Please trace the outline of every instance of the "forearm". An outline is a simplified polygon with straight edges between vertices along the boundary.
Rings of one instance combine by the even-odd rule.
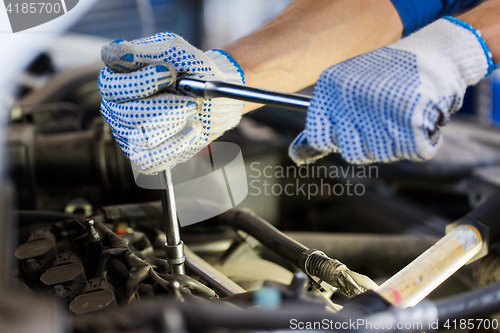
[[[476,29],[479,30],[489,49],[493,56],[493,60],[496,64],[500,64],[500,0],[491,0],[482,4],[470,11],[458,17],[461,20],[468,23]]]
[[[355,56],[395,42],[401,37],[403,29],[400,17],[390,0],[296,0],[277,17],[259,30],[226,47],[225,50],[234,57],[244,70],[247,85],[287,92],[294,92],[315,83],[324,69]],[[245,113],[255,108],[259,105],[251,104],[246,106]]]

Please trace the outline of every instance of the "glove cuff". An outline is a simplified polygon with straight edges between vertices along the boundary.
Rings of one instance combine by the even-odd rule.
[[[225,82],[240,84],[245,84],[245,80],[244,71],[235,59],[229,55],[226,51],[218,49],[214,49],[204,52],[208,57],[214,61],[217,66],[217,75]]]
[[[231,65],[237,70],[240,75],[241,79],[241,84],[245,84],[245,75],[243,70],[239,64],[230,54],[223,50],[219,49],[213,49],[206,52],[208,56],[208,53],[212,54],[211,58],[215,60],[214,58],[218,58],[220,57],[216,54],[218,53],[223,56],[225,56],[230,63],[230,64],[227,64],[227,62],[222,60],[219,60],[220,64],[219,65],[226,67],[231,68]]]
[[[472,32],[479,42],[482,48],[487,60],[488,68],[486,76],[489,76],[492,72],[499,67],[493,62],[493,57],[486,43],[482,37],[481,32],[472,27],[471,25],[461,20],[454,17],[447,16],[443,18],[449,21]]]
[[[199,114],[204,127],[205,145],[220,137],[224,132],[237,126],[241,119],[244,102],[236,100],[224,98],[218,98],[214,99],[206,99]],[[217,65],[213,69],[218,79],[225,82],[237,84],[244,84],[244,73],[240,65],[226,52],[222,50],[214,49],[204,53]],[[213,112],[210,110],[217,110],[217,112]]]
[[[448,17],[439,20],[427,26],[415,33],[389,46],[389,48],[408,51],[414,54],[418,55],[419,68],[440,68],[440,76],[447,71],[446,75],[451,75],[450,79],[455,80],[461,86],[461,90],[465,90],[466,86],[474,85],[490,73],[496,67],[493,63],[491,55],[484,41],[480,36],[480,32],[476,30],[468,24],[455,18]],[[433,77],[433,72],[428,74]]]

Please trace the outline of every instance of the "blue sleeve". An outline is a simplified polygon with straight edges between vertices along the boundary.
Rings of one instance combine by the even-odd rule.
[[[400,16],[404,26],[403,36],[406,36],[432,22],[442,17],[452,15],[458,12],[466,10],[484,1],[482,0],[391,0],[398,12]]]

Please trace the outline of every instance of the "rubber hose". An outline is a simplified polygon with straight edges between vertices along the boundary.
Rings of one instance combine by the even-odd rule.
[[[265,246],[284,258],[307,273],[317,277],[333,286],[338,287],[338,272],[336,268],[342,265],[339,261],[319,254],[307,254],[310,249],[287,236],[269,223],[256,215],[250,210],[245,209],[243,210],[231,210],[225,213],[220,216],[220,221],[234,228],[234,229],[243,231],[256,239]],[[307,255],[308,259],[301,263],[301,256]]]
[[[152,256],[150,256],[144,259],[144,260],[155,268],[157,268],[163,271],[168,271],[169,267],[168,261],[167,260]]]
[[[218,328],[226,328],[232,330],[289,330],[292,319],[302,322],[308,321],[313,322],[326,320],[336,322],[350,319],[340,314],[324,312],[324,306],[320,307],[309,304],[305,307],[291,305],[285,309],[266,311],[245,311],[220,302],[202,302],[186,298],[186,302],[144,302],[139,305],[132,304],[129,308],[111,309],[103,313],[97,313],[92,316],[72,316],[69,323],[75,333],[92,332],[110,332],[122,330],[137,331],[145,331],[149,328],[165,327],[166,321],[171,318],[170,314],[175,315],[175,324],[183,326],[173,327],[173,331],[184,331],[185,327],[190,332],[209,331]]]
[[[236,230],[241,230],[255,238],[265,246],[299,268],[304,270],[308,273],[334,286],[337,286],[337,273],[334,268],[342,264],[337,260],[333,259],[317,254],[307,254],[308,248],[284,234],[266,221],[256,215],[251,210],[245,209],[240,210],[231,210],[221,215],[218,220]],[[105,215],[106,221],[111,222],[123,221],[136,223],[145,220],[151,222],[161,219],[162,214],[160,202],[151,202],[151,203],[114,206],[103,207]],[[309,258],[304,262],[308,265],[301,268],[301,258],[305,255]]]
[[[82,222],[86,219],[81,215],[49,211],[37,211],[39,210],[27,211],[19,210],[17,211],[13,211],[12,214],[18,221],[19,228],[29,225],[33,223],[53,223],[67,221],[72,221],[76,220],[83,226]]]
[[[264,245],[294,264],[298,266],[301,254],[310,249],[292,239],[283,233],[266,221],[256,215],[250,210],[244,209],[246,210],[231,210],[221,215],[219,220],[223,223],[228,225],[237,230],[240,230],[248,234],[256,239]]]
[[[436,301],[435,304],[438,310],[438,319],[440,328],[449,320],[465,318],[473,318],[482,317],[494,314],[500,312],[500,282],[484,288],[460,294],[461,295],[446,298]]]
[[[109,245],[112,248],[116,248],[125,249],[124,254],[124,258],[129,267],[129,268],[133,268],[140,269],[144,267],[149,265],[133,253],[127,245],[125,241],[100,222],[96,221],[95,223],[95,227],[101,234],[104,239]]]
[[[106,278],[107,276],[107,272],[110,259],[115,256],[122,255],[127,250],[124,248],[113,248],[102,251],[101,255],[99,259],[96,271],[95,277],[101,277]]]
[[[357,271],[366,269],[367,265],[383,269],[384,274],[393,275],[412,261],[436,243],[439,239],[439,237],[423,235],[397,235],[375,234],[330,233],[319,232],[286,232],[287,235],[307,247],[312,246],[322,250],[328,256],[333,257],[344,263],[348,263],[350,269]]]

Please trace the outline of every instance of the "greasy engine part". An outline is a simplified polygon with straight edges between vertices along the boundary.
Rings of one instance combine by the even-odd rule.
[[[96,120],[89,128],[85,130],[51,133],[40,133],[35,125],[10,125],[8,133],[7,151],[9,155],[10,167],[10,173],[16,183],[20,188],[20,207],[25,208],[35,208],[49,204],[48,199],[56,193],[58,188],[68,189],[70,185],[80,187],[80,192],[75,188],[67,199],[79,196],[88,196],[96,187],[100,187],[104,190],[118,189],[129,190],[134,186],[131,166],[122,153],[103,120]],[[55,201],[62,202],[65,198],[55,197]],[[40,196],[45,196],[44,200],[40,200]],[[85,188],[89,189],[85,195]]]
[[[115,188],[126,189],[131,188],[132,175],[130,165],[115,142],[104,122],[95,121],[88,130],[53,134],[38,134],[35,139],[34,165],[34,177],[40,182],[46,184],[52,180],[54,173],[60,177],[60,181],[70,182],[74,184],[86,184],[99,182],[107,189]],[[83,155],[90,158],[81,160]],[[76,173],[80,177],[73,177]]]
[[[191,294],[210,300],[218,297],[215,291],[189,276],[176,274],[166,274],[169,265],[165,259],[152,257],[141,260],[127,245],[128,235],[121,238],[99,221],[89,220],[76,215],[37,211],[39,212],[14,212],[20,221],[21,230],[27,230],[33,225],[43,227],[32,231],[28,241],[19,245],[18,254],[37,240],[51,239],[51,244],[57,245],[51,252],[59,252],[52,261],[47,259],[45,255],[37,259],[46,262],[53,261],[52,268],[43,267],[37,275],[39,283],[29,283],[32,290],[47,294],[66,305],[74,314],[87,314],[111,308],[119,304],[128,304],[142,297],[148,298],[165,294],[176,299],[185,300]],[[187,250],[187,264],[191,272],[210,284],[216,286],[222,297],[246,292],[226,278],[193,253]],[[281,289],[285,299],[290,298],[290,292],[298,295],[291,297],[297,302],[301,302],[303,287],[297,287],[298,280],[294,279],[291,285],[282,287],[274,283],[273,288]],[[19,278],[26,282],[36,279],[31,272],[21,271]],[[257,305],[265,306],[267,301],[257,301]],[[319,303],[317,299],[303,300],[307,302]],[[18,262],[22,266],[25,261],[23,256]],[[304,282],[308,279],[304,276],[300,281]],[[276,292],[268,288],[271,294]]]
[[[97,87],[97,77],[102,65],[97,64],[77,69],[65,71],[55,75],[41,88],[31,92],[18,101],[12,109],[6,137],[6,151],[8,155],[8,171],[17,186],[18,194],[18,208],[26,209],[62,210],[65,202],[77,197],[86,197],[96,207],[106,204],[106,198],[109,202],[138,201],[142,198],[158,199],[157,193],[136,188],[130,164],[114,139],[109,127],[99,114],[100,96]],[[105,194],[112,192],[112,196]]]
[[[354,274],[342,263],[338,260],[329,258],[320,251],[308,248],[291,239],[274,227],[248,210],[244,211],[232,210],[221,215],[219,221],[237,230],[243,231],[256,239],[264,245],[284,258],[307,274],[317,279],[318,284],[323,281],[340,290],[347,296],[357,295],[365,291],[366,287],[360,286],[357,278],[353,278]],[[104,214],[109,224],[118,221],[123,221],[139,223],[146,220],[153,225],[161,225],[162,217],[161,202],[153,202],[148,204],[116,206],[103,208]]]
[[[231,210],[220,215],[220,221],[234,228],[234,229],[243,231],[256,239],[261,243],[299,268],[304,272],[320,283],[323,281],[338,289],[347,296],[359,295],[368,289],[367,285],[360,285],[361,280],[353,277],[353,272],[348,269],[346,265],[335,259],[330,258],[321,251],[314,249],[310,249],[290,238],[270,224],[259,217],[249,210]],[[375,283],[369,284],[371,289]]]
[[[336,287],[349,296],[359,293],[356,286],[348,285],[348,283],[356,283],[352,277],[355,273],[350,273],[344,265],[338,261],[326,257],[317,250],[311,250],[286,236],[251,212],[233,210],[221,215],[219,220],[235,229],[243,231],[255,238],[266,247],[277,253],[307,273]],[[485,244],[493,242],[499,230],[496,221],[497,208],[500,195],[490,197],[487,202],[458,222],[481,230],[482,235],[477,246],[472,249],[471,240],[469,240],[465,249],[463,260],[459,258],[456,264],[449,267],[441,265],[443,270],[442,278],[430,276],[420,277],[423,281],[415,294],[417,298],[419,293],[425,296],[450,275],[476,254],[484,255],[483,237],[489,238]],[[159,212],[159,203],[151,203],[149,208],[128,206],[121,210],[114,207],[115,214],[111,214],[115,218],[119,216],[126,219],[134,210],[137,216],[147,215],[150,210]],[[448,238],[460,240],[466,236],[459,233],[464,226],[460,226],[444,238],[443,243]],[[443,255],[445,248],[439,250],[435,247],[430,249],[431,256],[436,250]],[[404,306],[403,302],[391,301],[397,305]],[[410,297],[400,297],[406,301],[411,301]],[[430,287],[424,290],[420,287],[425,285]],[[418,258],[412,267],[418,266]],[[406,279],[403,271],[402,271],[404,282]],[[422,257],[424,262],[430,261]],[[447,254],[444,262],[449,258]],[[456,244],[462,246],[460,241]],[[392,285],[391,290],[396,290]],[[459,250],[453,249],[453,253]],[[489,235],[488,229],[492,232]],[[421,301],[416,298],[416,302]]]
[[[103,332],[122,330],[138,330],[152,325],[168,331],[174,326],[191,331],[197,331],[218,328],[233,330],[256,329],[281,329],[290,328],[291,318],[303,321],[313,321],[319,318],[339,322],[354,318],[374,321],[381,319],[397,322],[444,320],[464,315],[464,310],[457,311],[452,302],[459,302],[471,313],[488,314],[500,309],[500,303],[496,298],[486,297],[488,292],[498,292],[499,286],[493,286],[480,291],[436,302],[425,302],[410,310],[397,310],[389,306],[379,308],[380,313],[371,314],[367,317],[365,312],[357,312],[356,307],[351,305],[361,301],[362,305],[370,307],[367,297],[381,297],[372,292],[354,298],[346,304],[346,310],[334,315],[324,311],[324,304],[300,296],[304,288],[294,279],[289,287],[266,283],[263,288],[253,293],[243,293],[239,300],[247,303],[242,308],[258,305],[265,311],[243,311],[223,303],[216,302],[207,304],[192,296],[187,290],[208,300],[216,297],[215,291],[186,275],[167,274],[163,272],[168,265],[166,261],[158,258],[145,261],[137,257],[127,246],[126,241],[99,222],[100,216],[95,217],[96,221],[84,220],[79,216],[54,212],[18,212],[14,214],[19,218],[21,229],[27,230],[33,223],[37,226],[20,246],[41,239],[56,239],[58,251],[74,249],[76,255],[87,257],[89,243],[102,241],[106,249],[101,252],[95,277],[89,276],[84,288],[76,296],[56,297],[66,295],[66,287],[71,287],[75,282],[60,281],[61,285],[55,285],[49,295],[66,303],[73,297],[68,307],[76,314],[93,314],[80,318],[74,317],[67,322],[75,332],[88,332],[98,328]],[[258,240],[260,231],[266,231],[269,238],[274,238],[284,245],[296,242],[288,238],[275,237],[279,232],[260,220],[256,215],[243,211],[231,211],[225,218],[238,219],[238,214],[242,214],[239,221],[227,223],[237,229],[253,234]],[[497,218],[498,208],[497,201],[500,196],[496,196],[466,218],[482,221],[486,218]],[[62,252],[54,261],[53,268],[60,267],[65,260],[71,265],[80,263],[70,252]],[[169,296],[170,300],[180,300],[185,303],[174,303],[164,299],[161,304],[148,302],[161,295]],[[274,249],[279,248],[279,244],[266,240],[263,244]],[[116,304],[130,304],[130,311],[124,308],[113,309]],[[107,308],[105,316],[94,313]],[[86,262],[82,260],[85,270],[89,271]],[[44,273],[52,274],[52,270],[48,269]],[[469,308],[472,303],[476,304],[476,308]],[[292,290],[292,298],[286,295]],[[123,316],[129,318],[123,322]],[[175,321],[171,316],[177,316]]]
[[[151,260],[157,265],[152,265],[136,256],[126,244],[132,240],[121,238],[101,223],[93,220],[84,220],[77,215],[50,213],[52,212],[34,212],[30,213],[16,212],[15,216],[19,217],[22,230],[30,227],[33,221],[40,221],[34,225],[42,224],[43,228],[33,230],[27,242],[20,244],[16,253],[21,269],[19,277],[34,290],[46,293],[53,298],[62,302],[76,315],[98,311],[115,306],[117,302],[127,304],[140,295],[171,294],[178,298],[189,292],[210,299],[217,296],[214,291],[188,276],[181,276],[162,272],[164,265],[157,266],[160,259]],[[41,247],[40,241],[48,244]],[[156,272],[154,267],[159,267]]]

